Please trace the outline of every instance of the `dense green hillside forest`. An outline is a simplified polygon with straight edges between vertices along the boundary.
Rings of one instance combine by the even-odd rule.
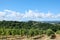
[[[60,25],[58,24],[45,23],[41,22],[33,21],[22,22],[24,21],[20,22],[16,21],[0,21],[0,35],[18,35],[25,36],[23,35],[28,36],[33,36],[38,35],[47,34],[48,36],[52,34],[59,33],[60,35]]]

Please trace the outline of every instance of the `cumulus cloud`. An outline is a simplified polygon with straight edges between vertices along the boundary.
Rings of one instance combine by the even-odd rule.
[[[60,14],[56,14],[56,15],[52,13],[48,12],[49,13],[45,13],[41,12],[43,13],[31,10],[26,11],[23,13],[18,12],[10,10],[2,10],[4,11],[0,11],[0,20],[9,20],[16,21],[20,21],[33,20],[37,21],[40,20],[54,20],[52,19],[57,20],[55,19],[59,20],[60,16]]]

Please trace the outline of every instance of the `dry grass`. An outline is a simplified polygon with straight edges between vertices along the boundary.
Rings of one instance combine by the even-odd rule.
[[[39,35],[31,37],[26,38],[28,37],[25,36],[23,36],[21,37],[20,35],[10,36],[0,36],[0,40],[60,40],[60,35],[58,34],[56,34],[56,38],[54,39],[49,39],[51,38],[45,35],[40,35],[42,36]]]

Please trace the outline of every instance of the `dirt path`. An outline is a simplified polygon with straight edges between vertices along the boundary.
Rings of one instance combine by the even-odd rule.
[[[16,35],[18,36],[0,36],[0,40],[60,40],[60,35],[58,34],[56,34],[56,38],[54,39],[49,39],[51,38],[45,35],[42,37],[38,35],[38,36],[31,37],[27,38],[28,37],[23,37]]]

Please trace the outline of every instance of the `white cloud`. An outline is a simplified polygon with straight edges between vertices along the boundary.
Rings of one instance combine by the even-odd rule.
[[[5,12],[0,12],[0,17],[5,15]]]
[[[55,19],[54,20],[58,19],[56,20],[60,20],[59,17],[60,19],[60,14],[56,14],[56,15],[52,13],[48,12],[49,13],[45,13],[41,12],[43,13],[31,10],[25,11],[25,13],[22,13],[10,10],[3,10],[5,11],[0,11],[0,20],[8,20],[17,21],[30,20],[37,20],[35,21],[40,20],[47,20],[47,19],[51,20]]]

